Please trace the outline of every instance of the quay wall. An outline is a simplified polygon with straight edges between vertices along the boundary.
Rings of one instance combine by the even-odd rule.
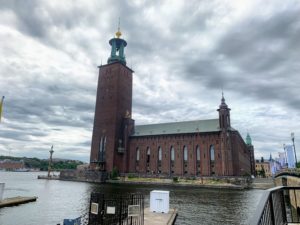
[[[106,179],[107,181],[108,174],[105,172],[89,170],[64,170],[60,172],[60,176],[59,178],[60,180],[77,181],[86,182],[101,183],[105,182]]]

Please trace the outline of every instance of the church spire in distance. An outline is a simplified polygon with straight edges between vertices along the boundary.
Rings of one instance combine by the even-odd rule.
[[[116,31],[115,36],[117,37],[112,38],[109,42],[109,43],[111,46],[111,54],[109,58],[108,59],[108,64],[116,62],[119,62],[125,65],[126,65],[126,61],[124,52],[124,48],[127,46],[127,42],[123,39],[120,38],[122,34],[120,30],[120,18],[119,20],[117,33]]]
[[[224,94],[222,90],[222,96],[221,101],[220,108],[228,108],[227,104],[225,102]]]
[[[217,110],[219,113],[219,125],[220,129],[224,129],[226,130],[231,127],[230,122],[230,109],[225,102],[224,94],[222,90],[222,94],[221,103],[219,106],[219,109]]]

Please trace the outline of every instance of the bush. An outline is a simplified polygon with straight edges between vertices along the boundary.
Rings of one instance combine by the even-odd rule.
[[[112,180],[116,180],[119,175],[118,169],[115,167],[114,167],[111,173],[111,178]]]
[[[178,182],[178,177],[173,177],[173,182]]]
[[[128,179],[136,178],[137,176],[138,175],[132,174],[128,174]]]

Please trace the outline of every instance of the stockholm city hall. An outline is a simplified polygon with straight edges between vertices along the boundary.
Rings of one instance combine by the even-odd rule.
[[[132,88],[133,70],[127,67],[124,52],[127,42],[121,38],[121,33],[119,29],[114,38],[109,41],[111,48],[111,54],[106,64],[99,67],[99,74],[96,101],[90,160],[91,169],[109,172],[115,169],[122,173],[132,173],[152,175],[181,176],[238,176],[254,174],[254,150],[249,133],[245,142],[237,130],[230,126],[230,109],[226,103],[223,94],[218,110],[218,118],[213,119],[142,125],[136,125],[132,117]]]

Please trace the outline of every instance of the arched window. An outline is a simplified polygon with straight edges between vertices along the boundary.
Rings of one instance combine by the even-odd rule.
[[[184,161],[187,161],[188,159],[188,150],[186,146],[184,146],[183,151],[184,157]]]
[[[150,161],[150,147],[147,147],[147,158],[146,162],[149,163]]]
[[[106,146],[106,137],[101,137],[99,143],[99,148],[98,161],[103,162],[105,161],[105,152],[106,148],[105,150]]]
[[[215,161],[215,152],[214,147],[212,144],[210,147],[210,159],[211,161]]]
[[[99,152],[102,152],[103,150],[103,137],[101,137],[99,144]]]
[[[175,151],[173,146],[171,146],[171,151],[170,149],[171,153],[171,161],[174,161],[175,159]]]
[[[161,161],[162,159],[162,150],[160,146],[158,149],[158,160]]]
[[[140,157],[140,151],[138,147],[137,146],[136,153],[136,161],[139,161]]]
[[[196,151],[196,160],[199,161],[200,161],[200,149],[198,145],[197,144]]]

